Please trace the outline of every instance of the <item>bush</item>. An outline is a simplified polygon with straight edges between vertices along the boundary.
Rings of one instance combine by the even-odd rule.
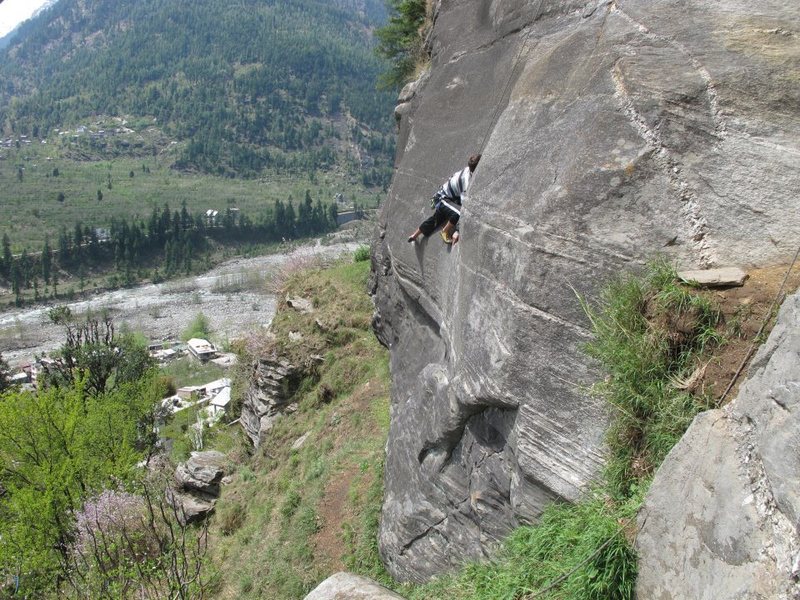
[[[186,525],[179,509],[163,494],[153,492],[146,483],[142,496],[121,491],[105,490],[97,496],[86,501],[83,506],[75,515],[74,541],[68,549],[64,573],[58,597],[69,595],[69,587],[77,597],[96,598],[125,598],[130,597],[155,598],[203,598],[211,575],[206,568],[207,530]],[[164,488],[165,482],[159,481],[154,488]]]
[[[371,251],[369,245],[362,245],[355,251],[354,256],[354,262],[360,262],[370,260],[371,255]]]
[[[182,341],[187,341],[193,338],[198,338],[207,339],[211,332],[210,324],[208,318],[201,312],[199,312],[184,331],[181,336]]]

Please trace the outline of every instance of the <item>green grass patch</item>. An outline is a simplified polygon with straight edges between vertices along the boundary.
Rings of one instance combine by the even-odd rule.
[[[494,560],[487,563],[467,565],[458,575],[439,578],[424,586],[401,588],[410,600],[431,600],[441,598],[453,598],[479,600],[514,600],[535,594],[536,598],[582,600],[623,600],[633,598],[636,569],[636,560],[619,522],[634,517],[639,503],[638,499],[621,505],[610,504],[603,493],[597,493],[575,505],[555,503],[546,509],[537,525],[520,527],[511,534]]]
[[[605,290],[595,306],[583,303],[592,324],[595,339],[586,346],[587,353],[600,361],[611,375],[606,381],[595,386],[594,391],[604,397],[615,409],[615,418],[607,438],[610,454],[606,475],[610,492],[618,498],[627,498],[634,486],[649,478],[686,429],[695,415],[711,406],[711,399],[683,391],[674,383],[689,376],[703,352],[724,341],[718,331],[721,311],[705,297],[678,283],[674,268],[663,260],[651,264],[643,276],[624,276],[611,283]]]
[[[168,363],[161,368],[161,372],[165,375],[171,378],[176,388],[187,386],[201,385],[221,378],[226,375],[226,370],[218,365],[210,362],[202,362],[190,356],[186,356]]]
[[[211,528],[211,555],[221,574],[220,597],[301,599],[322,579],[343,568],[389,581],[377,554],[377,527],[383,493],[383,458],[389,421],[389,379],[388,356],[369,329],[373,307],[366,291],[369,261],[338,263],[332,267],[299,271],[287,278],[278,297],[302,297],[313,301],[314,312],[309,314],[281,305],[271,327],[276,339],[267,343],[300,364],[314,354],[324,358],[308,373],[295,394],[298,411],[277,421],[264,444],[246,464],[239,467],[232,484],[226,487]],[[293,451],[292,444],[307,433],[304,444]],[[300,333],[300,341],[289,341],[288,332]]]

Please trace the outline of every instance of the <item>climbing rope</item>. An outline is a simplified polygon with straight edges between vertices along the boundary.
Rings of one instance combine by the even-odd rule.
[[[789,267],[778,291],[772,302],[772,303],[763,320],[760,328],[754,338],[746,354],[726,389],[719,399],[716,405],[721,406],[728,394],[734,386],[756,347],[758,341],[771,317],[787,283],[790,274],[800,254],[800,246],[799,246]]]

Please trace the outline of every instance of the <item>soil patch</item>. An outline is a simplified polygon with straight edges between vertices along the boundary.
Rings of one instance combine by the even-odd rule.
[[[354,514],[350,506],[349,493],[351,485],[359,472],[357,465],[352,465],[345,471],[339,471],[332,474],[325,489],[323,498],[319,501],[318,516],[320,527],[313,540],[314,553],[320,567],[325,572],[331,573],[346,570],[343,560],[346,548],[343,538],[342,524],[354,518]]]
[[[788,263],[759,269],[750,269],[744,286],[719,290],[702,292],[719,305],[723,316],[720,331],[725,337],[726,343],[719,347],[698,367],[692,385],[695,390],[719,401],[754,342],[756,348],[765,341],[774,324],[776,314],[785,296],[794,293],[800,286],[800,264],[795,264],[790,274],[782,295],[758,340],[756,336],[771,308],[789,267]],[[734,386],[724,399],[723,404],[736,397],[739,385],[747,378],[747,364],[737,379]],[[748,360],[756,354],[754,350]]]
[[[370,476],[364,476],[357,460],[346,462],[344,468],[331,473],[318,506],[319,529],[315,535],[313,541],[315,556],[325,571],[331,573],[347,569],[344,563],[344,558],[347,548],[344,538],[343,526],[357,517],[352,501],[364,494],[370,483]],[[386,386],[372,380],[355,390],[348,400],[346,408],[338,412],[338,424],[334,440],[334,452],[355,435],[360,435],[358,428],[352,424],[351,415],[368,415],[372,403],[378,398],[389,393]]]

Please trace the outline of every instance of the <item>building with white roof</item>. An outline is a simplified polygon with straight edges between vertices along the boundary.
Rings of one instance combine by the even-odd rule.
[[[213,344],[204,339],[196,338],[192,338],[187,343],[190,353],[200,360],[202,361],[206,361],[215,356],[217,351]]]

